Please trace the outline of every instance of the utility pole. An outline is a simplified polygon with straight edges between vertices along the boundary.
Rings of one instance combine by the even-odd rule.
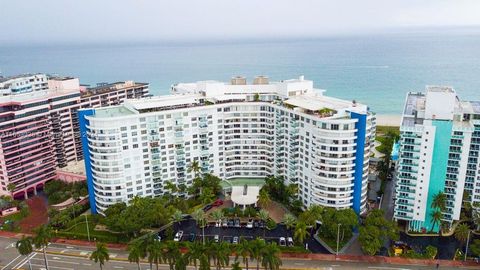
[[[336,256],[338,256],[339,248],[339,233],[341,224],[339,224],[341,223],[337,224],[337,243],[336,252]]]
[[[468,233],[467,239],[465,252],[464,256],[464,260],[465,262],[467,258],[468,248],[469,242],[471,230],[469,230]]]
[[[86,213],[84,216],[85,216],[86,225],[87,229],[87,234],[88,240],[90,243],[90,237],[89,228],[88,221]]]
[[[203,216],[202,221],[202,225],[203,223],[202,230],[202,235],[203,241],[203,245],[205,245],[205,235],[204,231],[205,225],[205,219]]]

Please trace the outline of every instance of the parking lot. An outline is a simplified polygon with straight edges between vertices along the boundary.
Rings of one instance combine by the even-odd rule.
[[[286,229],[285,225],[278,224],[276,228],[272,230],[265,229],[260,227],[247,228],[244,224],[240,224],[240,227],[235,227],[235,222],[232,226],[226,227],[215,225],[215,223],[211,223],[206,226],[204,230],[205,234],[205,241],[216,241],[215,236],[218,236],[218,241],[225,241],[231,243],[236,236],[240,242],[240,239],[252,240],[258,237],[263,239],[267,242],[275,242],[279,244],[281,236],[288,240],[288,237],[293,238],[293,232]],[[183,234],[180,241],[203,241],[202,236],[202,229],[196,226],[196,222],[192,219],[187,219],[178,224],[173,225],[174,232],[183,231]],[[328,251],[311,237],[306,242],[309,250],[315,253],[328,253]],[[161,232],[162,239],[164,236],[164,232]]]

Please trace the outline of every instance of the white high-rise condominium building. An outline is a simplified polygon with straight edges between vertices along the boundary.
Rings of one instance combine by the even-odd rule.
[[[129,100],[120,106],[79,111],[80,127],[85,136],[82,137],[92,211],[102,213],[108,206],[118,202],[126,202],[135,196],[155,196],[163,194],[163,185],[168,181],[177,184],[191,185],[194,172],[188,172],[189,165],[195,160],[199,162],[203,172],[209,172],[225,180],[233,180],[238,178],[261,179],[271,175],[282,176],[287,184],[294,183],[299,186],[299,197],[306,206],[314,204],[339,208],[352,208],[359,214],[365,211],[367,192],[368,164],[375,133],[375,116],[368,109],[366,105],[324,96],[322,91],[313,88],[313,82],[301,78],[277,82],[269,82],[268,78],[260,76],[251,84],[247,84],[245,78],[235,76],[230,83],[212,81],[172,85],[172,94],[144,99]]]
[[[408,229],[415,231],[433,231],[438,232],[440,224],[432,219],[432,213],[437,210],[431,207],[434,196],[440,192],[444,192],[447,197],[447,208],[443,215],[443,220],[450,223],[459,219],[464,191],[468,193],[468,198],[473,202],[480,201],[480,182],[478,172],[478,158],[480,146],[480,102],[460,101],[454,89],[449,87],[429,86],[424,93],[410,92],[407,96],[401,124],[400,154],[397,177],[395,210],[394,217],[398,220],[404,220],[408,222]]]

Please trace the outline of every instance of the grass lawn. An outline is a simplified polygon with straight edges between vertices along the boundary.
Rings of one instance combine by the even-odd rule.
[[[400,134],[399,127],[393,126],[377,126],[376,128],[376,132],[379,137],[381,137],[383,135],[389,133],[387,132],[392,132],[396,134]]]
[[[337,247],[337,240],[335,239],[329,239],[320,237],[320,239],[324,241],[332,250],[336,251]],[[347,244],[350,239],[349,237],[348,239],[340,240],[339,243],[339,251]]]
[[[19,225],[21,220],[25,218],[25,213],[20,212],[13,214],[9,215],[5,217],[1,217],[0,220],[4,223],[0,228],[0,230],[7,231],[16,232],[20,232],[20,228],[21,229]]]
[[[90,235],[90,239],[92,240],[96,239],[100,241],[111,242],[128,242],[129,238],[122,234],[118,234],[112,233],[108,231],[98,231],[94,230],[96,224],[90,220],[88,223],[88,227]],[[81,239],[85,240],[88,239],[87,228],[87,224],[84,220],[69,228],[64,230],[57,231],[59,236],[64,237],[71,239]]]

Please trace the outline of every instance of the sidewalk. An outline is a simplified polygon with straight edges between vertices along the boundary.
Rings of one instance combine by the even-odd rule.
[[[77,246],[90,247],[95,247],[95,242],[91,241],[91,242],[83,240],[76,240],[60,238],[53,238],[51,242],[53,243],[69,245]],[[31,236],[31,234],[20,233],[4,231],[0,231],[0,237],[11,238],[19,239],[23,236]],[[126,250],[127,246],[126,244],[106,243],[107,247],[113,249]]]

